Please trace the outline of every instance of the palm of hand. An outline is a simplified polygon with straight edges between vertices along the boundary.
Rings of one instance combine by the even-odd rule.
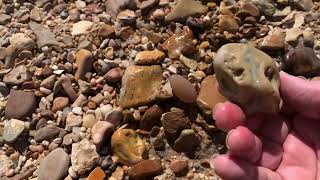
[[[308,180],[313,180],[320,179],[320,161],[319,157],[320,153],[320,120],[313,117],[320,117],[317,108],[320,104],[320,97],[314,96],[320,92],[320,82],[312,82],[300,79],[281,73],[281,94],[285,101],[286,108],[292,111],[289,116],[283,113],[273,116],[266,116],[258,115],[254,117],[245,118],[243,111],[236,105],[228,102],[223,104],[219,104],[215,109],[214,118],[218,127],[225,131],[229,131],[226,142],[229,150],[227,154],[219,156],[213,162],[216,172],[225,180],[299,180],[303,179]],[[313,87],[306,92],[307,87]]]

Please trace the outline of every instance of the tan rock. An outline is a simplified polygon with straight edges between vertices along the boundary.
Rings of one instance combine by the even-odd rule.
[[[82,49],[78,51],[76,55],[76,60],[77,70],[75,74],[75,78],[76,80],[81,79],[83,79],[86,73],[90,71],[92,66],[93,61],[93,57],[91,52],[85,49]]]
[[[219,21],[218,25],[221,30],[223,31],[227,31],[231,33],[234,33],[238,31],[239,27],[238,23],[237,22],[232,16],[226,15],[220,15],[219,17]]]
[[[52,107],[52,112],[56,112],[60,110],[64,110],[62,109],[65,108],[69,103],[69,98],[65,97],[58,97],[54,99]]]
[[[119,104],[122,108],[134,107],[135,106],[144,105],[154,101],[157,95],[160,91],[160,86],[163,79],[161,67],[158,65],[151,66],[131,66],[127,68],[122,78],[122,86],[120,91]]]
[[[88,128],[92,128],[97,121],[97,119],[96,119],[94,114],[87,114],[86,115],[85,114],[83,118],[83,122],[82,126]]]
[[[98,147],[102,147],[101,146],[104,140],[109,138],[114,130],[114,125],[108,122],[104,121],[98,121],[92,128],[91,132],[92,134],[92,140],[94,144]]]
[[[209,115],[212,113],[212,109],[214,108],[217,103],[222,103],[228,100],[219,92],[218,87],[217,81],[215,75],[209,75],[201,82],[201,86],[199,94],[197,98],[197,104],[202,111],[206,114]]]
[[[288,29],[286,30],[286,34],[285,41],[288,43],[293,43],[297,42],[298,38],[303,35],[303,31],[299,28],[290,28],[292,29]]]
[[[134,164],[144,159],[143,158],[143,157],[147,150],[143,139],[141,139],[137,133],[134,130],[130,129],[119,129],[112,135],[111,142],[112,151],[114,155],[118,157],[120,162],[126,165]]]
[[[114,38],[116,34],[115,35],[115,30],[112,26],[107,24],[102,24],[104,25],[101,25],[98,31],[97,35],[104,38]]]
[[[271,57],[265,53],[249,45],[237,43],[230,43],[223,46],[218,50],[214,63],[214,68],[221,92],[221,93],[231,101],[242,107],[247,114],[261,113],[272,114],[278,113],[282,106],[282,100],[280,96],[279,89],[280,84],[278,68]]]
[[[286,35],[284,30],[279,28],[275,28],[274,30],[270,32],[267,36],[263,38],[262,42],[260,43],[260,47],[265,49],[269,49],[273,50],[280,49],[284,48],[285,37]]]
[[[134,61],[135,61],[135,64],[142,65],[158,64],[159,63],[165,58],[165,54],[161,51],[157,50],[152,50],[154,51],[143,51],[137,54]]]
[[[152,179],[157,175],[161,174],[163,172],[163,168],[160,160],[145,160],[133,166],[131,170],[130,168],[129,175],[130,179],[135,180],[148,179]]]

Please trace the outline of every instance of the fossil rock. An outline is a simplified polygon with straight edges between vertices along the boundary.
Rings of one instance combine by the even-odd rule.
[[[279,72],[271,57],[259,50],[248,45],[236,43],[231,43],[221,47],[218,51],[214,63],[214,68],[221,92],[225,97],[242,107],[247,114],[261,113],[272,114],[276,113],[282,108],[282,100],[280,96],[279,89],[280,84],[279,77]]]

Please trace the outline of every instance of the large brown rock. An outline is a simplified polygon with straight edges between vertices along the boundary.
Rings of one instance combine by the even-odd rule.
[[[31,115],[35,110],[37,105],[36,98],[33,92],[29,92],[18,90],[11,90],[7,103],[5,110],[5,114],[6,118],[10,118],[23,119]]]
[[[91,52],[85,49],[82,49],[78,51],[76,55],[76,63],[78,67],[78,68],[75,74],[75,78],[76,80],[84,78],[85,74],[91,70],[93,61],[93,57]]]
[[[179,135],[182,130],[191,128],[191,124],[189,118],[182,112],[184,111],[173,111],[163,114],[163,115],[161,119],[162,124],[164,128],[165,135],[170,139],[176,139]]]
[[[279,89],[280,84],[279,77],[279,72],[277,67],[272,58],[265,53],[255,48],[245,44],[231,43],[221,47],[218,51],[214,63],[214,68],[221,92],[225,97],[242,107],[247,114],[261,113],[272,114],[278,113],[282,106],[282,100],[280,96]]]
[[[130,169],[129,174],[129,178],[133,180],[139,180],[152,179],[157,175],[161,174],[163,172],[163,168],[161,164],[161,161],[157,160],[145,160],[135,165]]]
[[[131,66],[127,68],[122,78],[122,87],[120,91],[119,104],[122,108],[126,108],[143,105],[153,102],[160,91],[160,86],[163,79],[161,67],[158,64],[153,66]]]

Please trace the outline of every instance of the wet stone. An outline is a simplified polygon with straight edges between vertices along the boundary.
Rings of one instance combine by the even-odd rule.
[[[166,21],[174,21],[179,19],[197,15],[205,14],[208,10],[208,8],[200,2],[199,1],[191,0],[179,0],[178,3],[165,18]]]
[[[130,179],[136,180],[143,179],[152,179],[163,172],[163,168],[160,160],[145,160],[135,165],[130,169],[129,174]]]
[[[140,122],[140,128],[144,130],[150,131],[153,127],[160,124],[161,123],[160,121],[162,114],[163,111],[162,110],[158,105],[154,105],[148,109],[143,115]]]
[[[13,118],[20,119],[24,119],[29,116],[35,111],[36,107],[36,98],[33,92],[29,92],[18,90],[11,90],[10,93],[6,106],[5,110],[5,114],[6,118]]]
[[[139,136],[134,130],[130,129],[118,129],[117,131],[113,133],[111,140],[111,146],[113,154],[119,158],[119,162],[123,163],[124,165],[128,165],[137,163],[142,160],[143,160],[143,157],[147,150],[145,144],[144,140],[139,137]]]
[[[161,119],[162,125],[164,129],[165,135],[170,139],[175,139],[179,136],[180,132],[184,129],[187,129],[191,127],[191,124],[189,118],[181,111],[172,111],[174,112],[170,112],[163,114]]]
[[[194,87],[188,80],[183,77],[179,75],[172,75],[171,77],[170,75],[169,81],[172,89],[175,95],[176,96],[182,101],[186,103],[191,103],[195,102],[197,97],[197,93]]]
[[[70,158],[68,154],[61,148],[57,148],[50,152],[40,163],[39,169],[38,170],[38,174],[37,178],[40,180],[48,180],[46,179],[54,180],[58,180],[62,179],[67,175],[70,162]]]
[[[45,27],[44,26],[34,22],[30,22],[29,25],[31,29],[35,34],[36,36],[37,44],[38,48],[40,48],[46,46],[58,46],[59,44],[59,43],[56,39],[54,34],[49,28]]]
[[[7,143],[13,143],[19,136],[24,130],[25,128],[25,123],[22,121],[16,119],[12,119],[8,121],[5,121],[4,129],[3,138]]]

